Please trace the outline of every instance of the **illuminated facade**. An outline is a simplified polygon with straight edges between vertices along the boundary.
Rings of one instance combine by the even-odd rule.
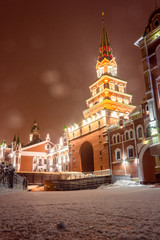
[[[103,171],[110,174],[111,168],[109,160],[108,141],[108,137],[106,128],[113,125],[117,124],[119,117],[123,116],[127,120],[130,112],[131,113],[135,107],[131,104],[132,100],[132,96],[126,93],[126,88],[127,82],[124,80],[117,77],[117,64],[114,57],[113,57],[106,30],[105,24],[103,19],[99,53],[96,66],[97,76],[97,80],[92,83],[89,87],[91,93],[91,97],[86,101],[87,107],[83,112],[84,119],[79,123],[77,123],[72,126],[68,128],[69,136],[70,171],[94,172],[98,173]]]
[[[148,24],[145,29],[143,36],[134,44],[141,49],[142,60],[143,66],[144,75],[146,90],[146,100],[148,104],[148,110],[149,114],[147,119],[145,119],[145,128],[148,135],[148,146],[150,149],[152,155],[155,156],[156,162],[156,174],[157,180],[160,180],[160,9],[156,9],[151,15],[149,19]]]
[[[11,146],[7,146],[6,142],[4,140],[0,147],[0,163],[5,162],[6,166],[10,163],[14,165],[16,172],[54,172],[69,171],[69,163],[68,146],[68,142],[66,130],[64,133],[64,136],[60,138],[60,144],[53,144],[48,133],[44,142],[40,138],[39,128],[36,121],[35,121],[31,131],[30,137],[30,141],[27,145],[23,146],[21,144],[20,138],[15,136],[12,142]]]

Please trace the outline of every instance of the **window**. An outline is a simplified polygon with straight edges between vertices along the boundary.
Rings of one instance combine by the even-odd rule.
[[[154,24],[156,28],[159,24],[159,20],[157,19]]]
[[[124,103],[127,104],[129,104],[129,100],[128,99],[124,99]]]
[[[92,96],[96,95],[96,89],[95,87],[92,91]]]
[[[93,103],[92,101],[89,105],[90,108],[93,107]]]
[[[101,135],[99,135],[99,142],[101,142]]]
[[[122,103],[122,98],[118,98],[118,102]]]
[[[89,124],[89,132],[91,132],[91,126]]]
[[[100,121],[98,121],[98,128],[100,128]]]
[[[99,103],[103,101],[103,97],[100,97],[99,99]]]
[[[128,146],[127,149],[127,157],[130,158],[134,158],[134,147],[132,146]]]
[[[113,96],[112,94],[111,99],[112,101],[116,101],[116,96]]]
[[[46,166],[47,162],[47,159],[44,159],[44,163]]]
[[[115,90],[115,83],[113,82],[109,82],[109,89],[114,90]]]
[[[104,83],[102,83],[99,87],[99,91],[103,91],[104,89]]]
[[[126,141],[129,140],[129,135],[127,130],[125,133],[125,139]]]
[[[120,142],[120,134],[117,134],[117,142]]]
[[[102,151],[100,151],[100,157],[102,157]]]
[[[137,128],[137,137],[140,138],[138,139],[143,138],[143,130],[141,125],[140,124]]]
[[[36,164],[37,162],[37,158],[35,157],[33,157],[33,164]]]
[[[149,110],[148,103],[145,107],[146,114],[148,115],[149,114]]]
[[[39,162],[39,166],[42,166],[42,159],[40,157]]]
[[[117,136],[113,135],[112,140],[115,145],[116,142],[116,137]]]
[[[133,130],[130,130],[129,135],[130,135],[130,139],[133,139]]]
[[[119,84],[119,92],[125,93],[124,92],[124,86],[121,84]]]
[[[120,149],[116,149],[115,152],[115,159],[117,160],[121,160],[121,150]]]

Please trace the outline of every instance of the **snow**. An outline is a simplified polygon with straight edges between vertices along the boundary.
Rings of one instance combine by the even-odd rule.
[[[52,239],[57,240],[61,239],[68,240],[91,240],[98,239],[113,240],[152,239],[156,240],[160,239],[160,186],[140,186],[136,184],[131,187],[130,183],[116,183],[121,186],[114,186],[100,188],[96,190],[73,191],[65,192],[28,192],[24,191],[16,192],[15,191],[11,192],[0,193],[0,214],[1,218],[0,235],[0,239],[8,240],[12,239],[21,240],[19,239],[42,240],[48,240]],[[62,222],[66,223],[66,226],[63,230],[56,227]]]
[[[114,188],[127,187],[146,187],[144,186],[149,187],[153,187],[153,185],[143,185],[135,181],[125,180],[119,180],[115,182],[116,183],[110,184],[108,186],[108,184],[100,186],[100,188],[105,189],[113,188],[114,186]]]

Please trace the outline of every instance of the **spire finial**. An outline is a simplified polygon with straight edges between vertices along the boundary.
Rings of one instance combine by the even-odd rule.
[[[104,22],[104,10],[102,13],[102,19]]]

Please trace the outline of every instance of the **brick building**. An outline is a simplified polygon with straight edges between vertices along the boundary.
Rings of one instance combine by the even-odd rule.
[[[160,60],[160,9],[156,9],[150,17],[143,36],[134,44],[141,49],[146,89],[146,96],[138,106],[132,106],[132,96],[126,93],[127,82],[117,76],[117,64],[112,52],[108,38],[103,18],[99,52],[96,66],[97,78],[89,87],[91,95],[86,101],[87,107],[83,112],[83,120],[65,129],[63,137],[61,137],[59,144],[53,144],[47,134],[46,141],[41,141],[39,131],[36,121],[31,131],[29,144],[22,147],[19,138],[13,140],[12,146],[7,147],[4,140],[0,148],[0,153],[1,161],[6,159],[6,161],[13,163],[17,171],[32,172],[52,172],[56,171],[87,172],[91,172],[97,175],[101,174],[110,175],[131,175],[132,178],[138,178],[142,182],[153,182],[160,179],[160,81],[160,76],[159,72]]]

